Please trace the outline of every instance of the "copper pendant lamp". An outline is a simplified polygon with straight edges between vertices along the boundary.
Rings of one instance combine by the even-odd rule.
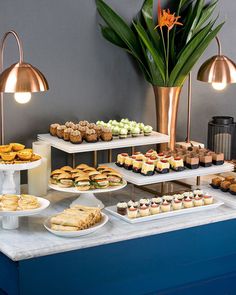
[[[5,33],[2,39],[0,49],[1,60],[0,63],[0,81],[1,103],[1,144],[4,144],[4,112],[3,97],[3,93],[14,93],[18,95],[27,96],[30,98],[32,92],[38,92],[47,91],[49,88],[48,83],[46,79],[42,73],[35,67],[28,63],[25,63],[23,59],[23,49],[22,44],[18,35],[15,31],[12,30],[6,33]],[[9,35],[13,35],[16,40],[18,46],[19,54],[19,62],[12,65],[3,71],[3,54],[5,46],[5,41]]]

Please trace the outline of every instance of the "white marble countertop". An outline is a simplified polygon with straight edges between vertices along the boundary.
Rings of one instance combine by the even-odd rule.
[[[39,215],[28,217],[22,217],[20,221],[20,227],[16,230],[5,230],[0,227],[0,251],[14,261],[16,261],[74,250],[107,244],[137,238],[164,233],[212,223],[236,218],[236,210],[229,207],[223,206],[213,210],[169,218],[136,224],[129,224],[109,214],[109,221],[105,226],[96,232],[90,235],[77,238],[64,238],[58,237],[50,233],[44,228],[43,223],[48,216],[61,211],[68,206],[77,197],[54,191],[50,191],[47,197],[51,202],[51,206]],[[117,200],[130,200],[132,195],[139,199],[142,196],[151,197],[151,195],[129,185],[125,189],[111,193],[96,195],[101,199],[105,205],[112,205],[117,203]]]

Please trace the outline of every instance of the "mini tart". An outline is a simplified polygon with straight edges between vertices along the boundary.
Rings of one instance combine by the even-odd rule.
[[[5,161],[13,161],[14,160],[16,156],[16,152],[10,152],[8,153],[2,153],[1,156],[2,160]]]
[[[169,212],[171,209],[171,204],[169,202],[165,201],[161,204],[161,211],[164,212]]]
[[[156,171],[163,174],[166,173],[168,173],[170,168],[170,164],[168,160],[165,160],[163,159],[159,161],[156,164]]]
[[[214,189],[218,189],[220,187],[222,180],[222,179],[218,177],[214,177],[216,178],[213,178],[211,184],[210,184]]]
[[[129,155],[126,153],[120,153],[122,154],[118,154],[117,157],[116,165],[120,167],[122,167],[124,164],[125,160]]]
[[[127,214],[127,210],[128,206],[126,202],[119,202],[117,205],[117,213],[119,213],[121,215],[125,215]]]
[[[12,151],[13,151],[17,152],[25,149],[25,145],[18,143],[10,143],[11,148],[12,146]]]
[[[22,150],[24,151],[21,151],[17,152],[17,157],[21,160],[26,161],[31,159],[32,155],[32,153],[28,151]]]
[[[182,201],[177,198],[175,198],[172,202],[173,211],[174,210],[178,210],[182,209]]]
[[[154,174],[155,166],[152,162],[147,161],[146,163],[144,162],[143,161],[141,172],[142,175],[147,176],[152,176]]]
[[[56,136],[57,134],[57,127],[60,126],[58,123],[54,123],[50,125],[50,127],[49,131],[52,136]]]
[[[96,131],[94,129],[90,129],[86,131],[85,140],[88,142],[97,142],[97,140],[98,140]]]
[[[204,198],[204,204],[207,205],[213,204],[214,199],[213,198],[212,196],[208,195],[204,195],[203,200]]]
[[[194,201],[194,206],[196,207],[204,205],[204,201],[202,197],[198,195],[197,194],[194,198],[193,203]]]
[[[103,141],[111,141],[113,137],[112,136],[112,132],[111,128],[103,127],[102,130],[100,137]]]
[[[75,130],[71,132],[70,135],[70,142],[74,144],[78,144],[82,143],[82,137],[80,131],[76,130]]]
[[[143,162],[143,160],[139,160],[137,159],[133,161],[133,166],[132,171],[136,173],[140,173],[142,168]]]
[[[0,145],[0,153],[8,153],[12,151],[12,146],[10,145]]]
[[[188,197],[184,199],[183,202],[184,208],[189,208],[193,207],[194,203],[193,205],[193,201],[192,198]]]

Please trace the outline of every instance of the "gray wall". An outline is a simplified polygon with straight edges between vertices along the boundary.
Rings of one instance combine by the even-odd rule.
[[[144,80],[129,57],[124,52],[105,41],[100,34],[98,25],[99,21],[94,0],[42,0],[38,1],[26,0],[2,0],[0,10],[0,35],[12,28],[19,33],[24,45],[25,60],[38,67],[47,77],[50,87],[50,91],[46,93],[34,94],[30,103],[26,105],[20,105],[16,103],[11,95],[5,95],[6,131],[8,141],[21,141],[29,143],[36,138],[36,134],[47,132],[48,126],[51,122],[78,119],[92,120],[127,117],[141,121],[143,120],[147,124],[155,124],[154,99],[151,87]],[[193,78],[192,139],[206,141],[207,129],[207,123],[211,116],[220,114],[236,116],[236,103],[235,92],[236,86],[230,86],[223,92],[216,93],[209,85],[196,81],[196,72],[202,62],[217,51],[214,43],[205,53],[202,59],[195,68]],[[236,60],[236,27],[235,22],[236,2],[231,0],[222,0],[219,4],[220,15],[227,22],[220,34],[225,54]],[[135,15],[143,0],[107,0],[113,7],[127,19]],[[181,105],[179,110],[178,139],[184,140],[186,129],[186,91],[184,87],[181,99]],[[16,60],[17,53],[15,43],[9,39],[5,54],[5,65],[8,65]]]

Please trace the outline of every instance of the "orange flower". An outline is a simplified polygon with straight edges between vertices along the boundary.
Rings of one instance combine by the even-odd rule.
[[[162,27],[166,26],[169,29],[167,30],[171,30],[174,26],[175,25],[184,25],[178,21],[180,17],[181,16],[175,16],[175,12],[174,14],[171,14],[169,8],[167,11],[165,10],[160,11],[160,7],[159,5],[158,12],[158,24],[155,28],[155,29],[159,27],[162,29]]]

